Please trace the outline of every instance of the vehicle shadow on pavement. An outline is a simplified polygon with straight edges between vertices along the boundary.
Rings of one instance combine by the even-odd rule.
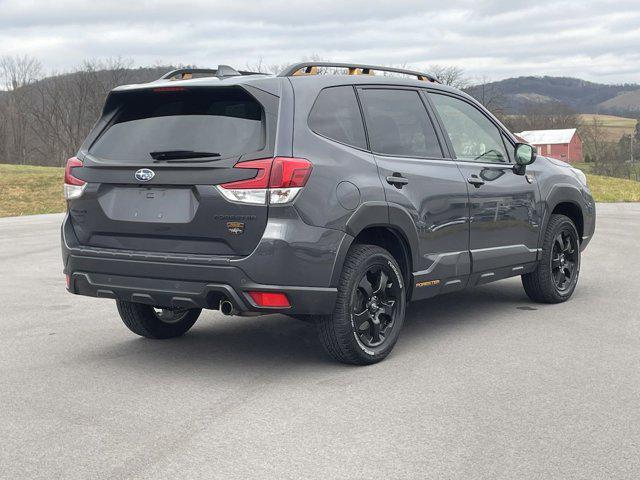
[[[255,317],[224,317],[218,313],[204,311],[194,328],[183,337],[169,340],[151,340],[138,338],[126,331],[114,342],[106,343],[100,348],[85,352],[83,356],[95,361],[114,364],[120,367],[174,371],[205,369],[235,370],[281,368],[288,365],[296,368],[313,366],[335,368],[341,366],[327,357],[317,339],[314,326],[282,315]],[[440,335],[474,321],[490,321],[495,313],[509,311],[517,312],[517,308],[530,304],[519,283],[511,281],[493,284],[412,303],[408,307],[406,320],[396,354],[401,353],[404,347],[412,348],[402,341],[402,337],[412,337],[412,343],[419,343],[420,348],[427,348],[434,335]]]
[[[500,312],[537,309],[541,305],[532,303],[526,295],[519,278],[497,282],[487,285],[449,294],[442,295],[409,304],[407,311],[403,333],[409,333],[419,335],[433,333],[434,330],[446,327],[456,328],[468,322],[490,320],[496,313]]]

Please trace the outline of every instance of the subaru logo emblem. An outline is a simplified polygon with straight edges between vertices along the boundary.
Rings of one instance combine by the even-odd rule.
[[[155,174],[155,172],[151,170],[146,168],[138,169],[135,173],[135,178],[139,181],[144,182],[149,181],[154,178]]]

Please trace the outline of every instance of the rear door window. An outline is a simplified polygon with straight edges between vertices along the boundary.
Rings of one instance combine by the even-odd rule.
[[[220,88],[129,92],[123,93],[123,103],[108,127],[89,149],[91,154],[101,159],[136,163],[153,162],[151,152],[184,151],[206,152],[213,153],[222,158],[257,152],[265,148],[264,112],[260,103],[243,89],[236,88]]]
[[[359,148],[366,148],[366,140],[362,118],[353,87],[349,86],[324,88],[319,94],[310,113],[308,122],[311,129],[318,134],[339,142]]]
[[[365,88],[359,91],[364,113],[371,148],[375,153],[398,156],[432,158],[442,158],[443,154],[433,125],[423,102],[418,92],[414,90],[386,89]]]

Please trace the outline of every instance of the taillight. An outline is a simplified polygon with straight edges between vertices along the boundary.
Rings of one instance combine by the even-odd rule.
[[[290,306],[289,300],[285,294],[280,292],[268,292],[250,291],[248,293],[257,306],[261,307],[282,308],[289,308]]]
[[[282,204],[292,201],[306,183],[312,171],[312,163],[305,159],[284,157],[278,157],[271,159],[262,159],[237,163],[233,168],[257,169],[256,175],[252,178],[218,185],[218,189],[225,198],[236,202],[258,204],[265,204],[268,198],[270,204]]]
[[[270,189],[270,203],[275,204],[280,204],[292,201],[301,189],[306,183],[312,171],[312,165],[307,159],[277,157],[273,161],[270,177],[269,185]]]
[[[81,196],[86,186],[86,182],[74,176],[72,171],[74,168],[83,166],[83,162],[75,157],[68,159],[65,167],[64,186],[64,195],[66,200],[70,200],[78,198]]]

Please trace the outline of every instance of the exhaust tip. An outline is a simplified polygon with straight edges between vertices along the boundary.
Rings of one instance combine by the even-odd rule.
[[[223,300],[220,304],[220,310],[222,314],[230,316],[231,315],[236,315],[237,311],[232,303],[228,300]]]

